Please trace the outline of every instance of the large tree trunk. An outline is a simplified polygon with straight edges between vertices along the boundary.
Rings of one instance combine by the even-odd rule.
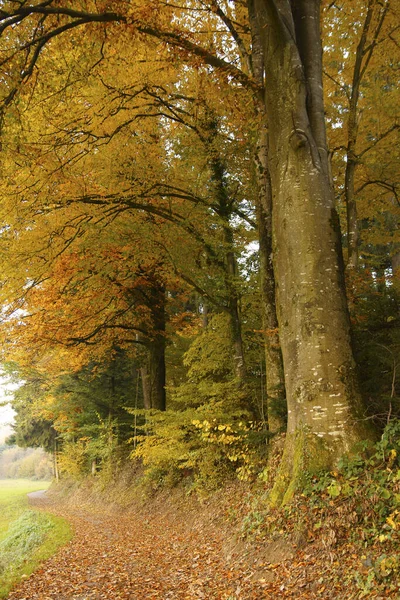
[[[338,225],[329,177],[322,88],[322,54],[319,26],[320,1],[316,0],[255,0],[263,39],[266,80],[266,110],[269,126],[269,149],[273,202],[274,266],[277,288],[277,307],[288,407],[288,433],[281,473],[276,484],[272,500],[276,502],[289,500],[303,469],[330,467],[338,456],[349,450],[355,443],[369,434],[361,415],[361,404],[351,347],[349,322],[342,271]]]

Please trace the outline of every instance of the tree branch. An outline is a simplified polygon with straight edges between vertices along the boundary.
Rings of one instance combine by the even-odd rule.
[[[373,148],[380,142],[394,131],[400,129],[400,125],[396,124],[394,124],[377,138],[371,145],[366,148],[361,152],[356,155],[358,159],[368,152]]]

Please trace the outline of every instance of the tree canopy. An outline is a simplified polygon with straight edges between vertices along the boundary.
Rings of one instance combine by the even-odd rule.
[[[15,399],[20,439],[37,435],[25,425],[37,422],[41,436],[57,439],[62,468],[80,474],[132,453],[155,471],[191,474],[204,482],[212,470],[251,478],[266,464],[269,446],[286,430],[285,448],[272,497],[276,503],[289,501],[304,471],[332,467],[337,459],[363,441],[374,440],[383,423],[397,414],[400,271],[398,169],[398,116],[399,4],[397,0],[323,1],[311,0],[185,1],[180,3],[46,0],[34,2],[3,1],[0,12],[1,118],[1,194],[2,318],[0,332],[2,359],[23,383]]]

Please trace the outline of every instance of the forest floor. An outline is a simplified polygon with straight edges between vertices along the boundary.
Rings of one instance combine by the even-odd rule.
[[[73,502],[66,502],[58,495],[31,498],[30,502],[34,507],[65,517],[73,525],[74,538],[54,556],[42,564],[41,568],[23,581],[10,593],[8,600],[154,600],[253,600],[290,598],[312,600],[316,599],[347,600],[362,598],[381,599],[400,599],[400,589],[383,593],[368,587],[368,562],[349,545],[333,546],[306,535],[256,540],[245,542],[233,529],[229,517],[229,506],[239,505],[235,489],[227,489],[222,497],[201,503],[182,497],[165,496],[151,501],[145,506],[131,506],[124,510],[111,505],[85,503],[79,497]],[[366,580],[364,588],[359,583],[364,569]],[[358,584],[354,577],[353,571],[358,571]]]

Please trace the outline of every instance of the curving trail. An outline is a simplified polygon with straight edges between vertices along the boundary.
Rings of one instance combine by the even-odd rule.
[[[251,581],[252,571],[230,567],[223,557],[222,549],[224,541],[221,535],[196,530],[165,516],[148,520],[139,515],[129,514],[119,515],[99,514],[67,509],[58,509],[40,494],[30,498],[31,504],[64,516],[71,522],[75,533],[73,540],[53,557],[44,563],[40,569],[24,581],[9,594],[9,600],[85,600],[93,599],[110,600],[122,599],[139,600],[161,599],[165,600],[214,599],[256,599],[277,597],[264,591],[259,583]]]
[[[360,560],[350,543],[326,546],[326,540],[314,540],[314,535],[297,548],[284,539],[251,545],[231,540],[226,532],[215,525],[214,508],[199,520],[197,511],[185,507],[181,514],[176,504],[172,510],[163,504],[151,505],[149,512],[94,513],[85,508],[71,508],[60,504],[43,494],[35,494],[29,498],[33,506],[67,518],[71,522],[75,534],[72,540],[36,572],[26,579],[9,594],[8,600],[273,600],[289,599],[296,600],[358,600],[362,597],[373,600],[399,600],[398,588],[389,590],[383,596],[372,589],[366,594],[362,593],[353,575],[360,570]]]

